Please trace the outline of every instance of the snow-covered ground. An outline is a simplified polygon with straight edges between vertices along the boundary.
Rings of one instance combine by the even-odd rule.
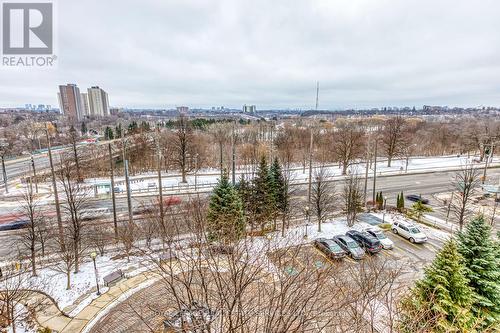
[[[57,302],[60,308],[63,309],[74,304],[79,299],[78,307],[71,310],[71,315],[77,314],[84,307],[89,304],[95,296],[95,292],[96,285],[96,281],[93,262],[90,260],[83,262],[80,266],[80,271],[77,273],[71,273],[71,289],[66,289],[66,275],[57,271],[50,267],[46,267],[38,271],[38,276],[30,279],[30,283],[53,297]],[[103,277],[111,273],[120,269],[123,271],[131,271],[126,275],[131,276],[138,274],[148,268],[143,265],[144,259],[137,257],[131,257],[129,262],[125,259],[112,260],[108,255],[96,257],[96,263],[101,291],[104,292],[108,289],[103,285]],[[83,295],[88,295],[85,299],[81,299]]]

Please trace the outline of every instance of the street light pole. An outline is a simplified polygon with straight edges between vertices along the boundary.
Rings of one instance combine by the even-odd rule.
[[[377,155],[378,139],[375,139],[375,143],[374,158],[373,178],[373,194],[372,192],[373,199],[372,197],[373,204],[375,204],[376,188],[376,171],[377,159]]]
[[[93,261],[95,277],[96,283],[97,291],[96,295],[99,296],[101,295],[99,285],[98,270],[97,272],[96,260],[97,254],[96,252],[92,252],[91,255],[90,255]]]
[[[8,193],[8,183],[7,174],[5,166],[5,158],[6,148],[9,145],[3,137],[0,141],[0,148],[2,169],[3,175],[3,179],[5,188],[5,192]]]
[[[111,143],[108,143],[109,158],[110,166],[111,189],[112,202],[113,212],[113,216],[114,230],[115,238],[118,238],[117,217],[116,210],[115,185],[114,178],[114,165],[113,160]]]
[[[3,178],[5,188],[5,192],[8,193],[8,185],[6,169],[5,166],[4,155],[2,152],[1,159],[2,166]]]
[[[59,203],[58,191],[57,186],[55,172],[54,168],[52,155],[51,144],[49,134],[48,125],[46,124],[45,130],[48,148],[49,163],[50,165],[52,178],[52,182],[54,194],[55,203],[58,228],[59,236],[61,244],[63,251],[65,248],[64,237],[60,206]]]
[[[33,176],[35,181],[35,190],[38,195],[38,184],[36,172],[35,163],[34,158],[32,153],[31,156],[31,164],[33,172]]]

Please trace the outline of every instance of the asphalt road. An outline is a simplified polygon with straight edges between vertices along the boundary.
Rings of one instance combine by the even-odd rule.
[[[435,172],[431,173],[407,175],[387,176],[382,176],[377,178],[376,191],[382,191],[387,198],[387,205],[395,205],[396,195],[402,191],[406,194],[420,194],[422,197],[430,199],[430,205],[434,208],[434,212],[430,214],[445,220],[446,214],[446,210],[441,203],[436,201],[432,196],[434,194],[451,191],[452,187],[452,179],[456,172]],[[0,231],[0,257],[16,254],[18,243],[15,236],[20,231],[10,232],[4,232]],[[145,205],[151,204],[158,195],[148,195],[144,196],[137,196],[132,198],[133,209],[136,210]],[[93,200],[90,204],[90,209],[107,207],[112,212],[112,202],[110,198],[101,198]],[[126,197],[119,197],[117,200],[117,211],[125,220],[127,212],[127,202]],[[500,178],[500,168],[488,170],[487,183],[497,183]],[[369,178],[368,185],[367,199],[370,200],[372,193],[373,180]],[[306,186],[302,186],[297,194],[300,196],[306,196]],[[337,184],[337,189],[339,192],[342,184]]]

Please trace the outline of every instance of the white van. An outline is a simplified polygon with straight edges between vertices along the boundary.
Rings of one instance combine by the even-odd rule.
[[[401,221],[392,223],[392,229],[393,233],[398,234],[407,239],[413,243],[422,243],[427,241],[427,237],[417,226],[412,223]]]

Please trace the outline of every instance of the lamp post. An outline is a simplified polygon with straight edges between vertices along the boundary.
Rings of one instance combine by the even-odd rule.
[[[304,209],[305,215],[305,219],[306,225],[304,238],[308,239],[308,234],[309,218],[309,210],[310,210],[309,206],[306,206]]]
[[[93,261],[95,276],[96,281],[97,291],[96,295],[99,296],[101,295],[99,287],[98,273],[97,269],[96,262],[97,253],[95,251],[90,254],[90,255]]]
[[[386,208],[387,196],[384,196],[384,210],[386,210]]]

